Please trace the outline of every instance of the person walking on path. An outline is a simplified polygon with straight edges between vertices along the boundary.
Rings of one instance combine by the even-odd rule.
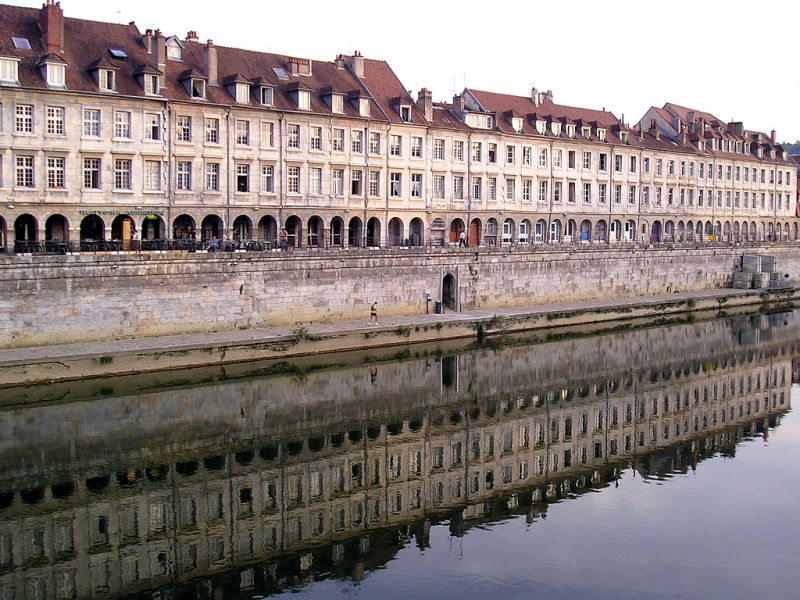
[[[377,326],[378,324],[377,306],[378,302],[374,302],[371,306],[370,311],[370,317],[369,326]]]

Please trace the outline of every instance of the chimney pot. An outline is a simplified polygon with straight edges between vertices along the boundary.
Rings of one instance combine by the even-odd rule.
[[[419,90],[417,104],[421,111],[424,113],[426,120],[431,121],[433,117],[432,94],[427,88],[422,88]]]
[[[776,144],[776,130],[772,128],[770,138],[771,142],[773,145]]]
[[[43,40],[47,53],[54,53],[63,52],[64,36],[64,23],[63,12],[60,6],[60,2],[56,2],[53,0],[48,0],[42,8],[40,12],[40,25],[42,32]]]

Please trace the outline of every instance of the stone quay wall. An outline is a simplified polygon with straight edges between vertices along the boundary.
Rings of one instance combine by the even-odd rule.
[[[453,283],[455,308],[460,311],[592,299],[640,296],[721,288],[730,283],[735,266],[744,253],[777,256],[778,269],[796,279],[800,274],[800,248],[777,245],[756,248],[708,247],[663,249],[626,248],[586,249],[502,249],[498,250],[434,249],[357,250],[340,252],[141,254],[50,256],[17,256],[0,258],[0,347],[25,346],[264,327],[291,324],[368,318],[370,305],[377,300],[381,316],[423,314],[446,294],[446,281]]]

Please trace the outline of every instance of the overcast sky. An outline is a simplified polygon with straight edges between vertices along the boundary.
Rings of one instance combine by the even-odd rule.
[[[712,113],[722,119],[743,121],[745,128],[767,132],[776,128],[779,142],[800,140],[800,119],[796,118],[800,88],[800,70],[794,59],[799,44],[795,38],[800,5],[792,1],[720,2],[705,0],[657,2],[629,1],[496,2],[463,3],[409,0],[387,3],[372,0],[283,2],[156,0],[61,0],[66,16],[113,22],[135,21],[141,30],[151,27],[183,38],[188,30],[196,30],[202,41],[211,38],[218,44],[323,60],[358,49],[367,57],[387,60],[406,87],[416,92],[421,87],[432,89],[435,100],[447,100],[464,87],[528,96],[531,86],[552,90],[556,102],[575,106],[605,108],[634,125],[650,106],[672,102]],[[42,0],[3,0],[40,8]]]

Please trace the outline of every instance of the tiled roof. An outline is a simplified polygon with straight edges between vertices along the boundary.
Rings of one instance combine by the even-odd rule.
[[[428,125],[424,115],[387,62],[380,60],[364,59],[364,76],[362,83],[379,107],[381,111],[391,123],[403,123],[398,112],[397,101],[401,104],[411,106],[411,116],[413,124]]]

